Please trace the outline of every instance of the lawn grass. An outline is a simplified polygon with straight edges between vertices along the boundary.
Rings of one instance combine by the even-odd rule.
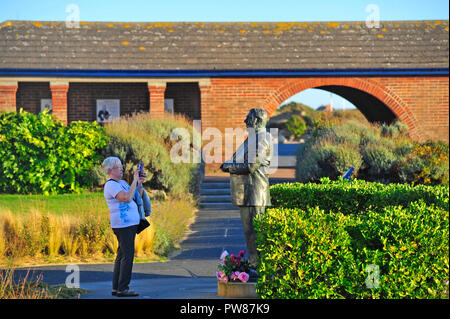
[[[37,210],[43,213],[59,215],[66,214],[77,214],[88,213],[93,214],[104,213],[108,213],[108,208],[102,191],[89,193],[77,194],[43,195],[24,195],[0,194],[0,213],[3,211],[9,211],[14,214],[23,214],[33,210]]]

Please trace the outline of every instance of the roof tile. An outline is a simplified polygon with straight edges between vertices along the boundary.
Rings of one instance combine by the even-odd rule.
[[[423,21],[382,21],[379,28],[368,28],[364,22],[244,22],[172,23],[166,22],[144,23],[118,22],[80,22],[80,28],[67,28],[64,22],[34,21],[7,21],[0,24],[0,68],[91,69],[148,69],[160,70],[203,69],[305,69],[392,68],[449,68],[448,20],[429,20]]]

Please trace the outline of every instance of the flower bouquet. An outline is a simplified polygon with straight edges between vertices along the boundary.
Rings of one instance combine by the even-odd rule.
[[[248,260],[242,259],[245,254],[245,250],[240,251],[238,255],[232,254],[230,255],[225,249],[220,257],[221,262],[218,266],[218,271],[216,272],[216,276],[220,282],[247,282],[249,279],[250,265]]]

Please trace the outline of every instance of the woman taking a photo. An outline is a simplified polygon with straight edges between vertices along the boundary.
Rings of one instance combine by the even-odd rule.
[[[110,211],[110,223],[119,244],[117,255],[114,266],[112,294],[121,297],[131,297],[138,296],[138,293],[130,290],[129,285],[131,278],[133,263],[136,231],[140,221],[140,217],[137,205],[133,198],[137,187],[139,193],[142,193],[142,184],[145,180],[145,175],[139,177],[139,169],[135,170],[132,183],[129,186],[126,181],[122,180],[123,174],[123,167],[119,158],[115,157],[107,157],[102,163],[102,167],[109,178],[104,187],[104,196]]]

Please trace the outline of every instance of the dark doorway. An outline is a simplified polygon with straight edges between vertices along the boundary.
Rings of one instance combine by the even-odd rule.
[[[198,83],[188,83],[184,82],[182,83],[167,83],[165,94],[165,99],[173,99],[174,113],[181,114],[185,115],[192,120],[201,120],[200,97],[200,91]]]

